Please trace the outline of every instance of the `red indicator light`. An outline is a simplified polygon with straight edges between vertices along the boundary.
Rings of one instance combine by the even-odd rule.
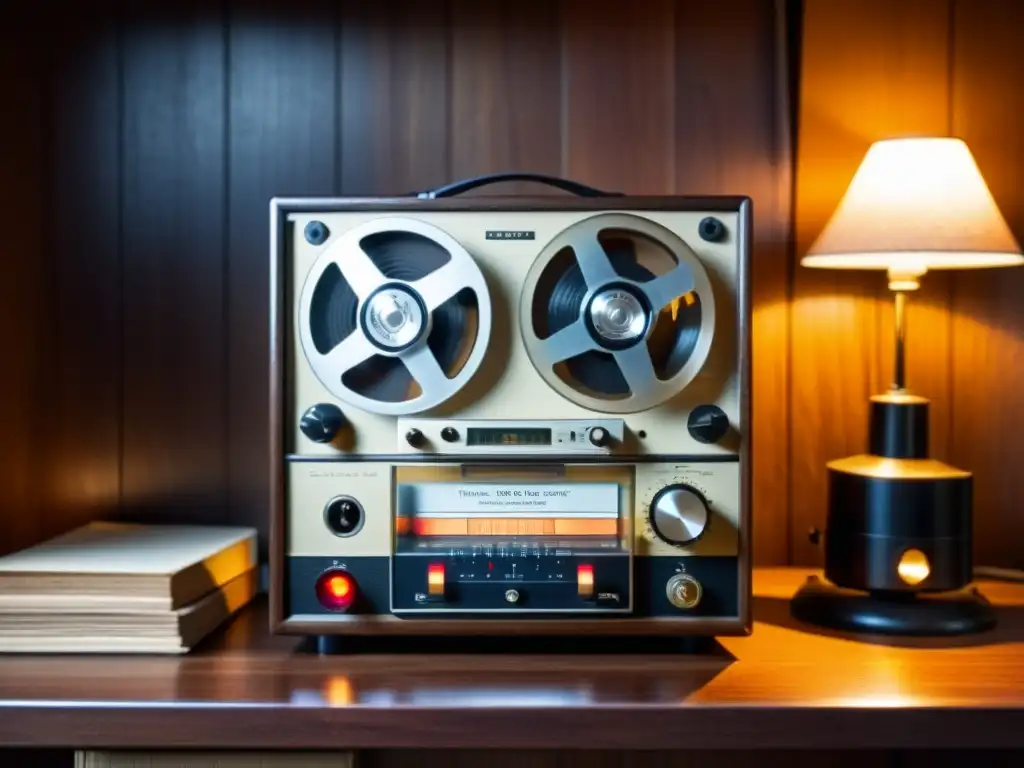
[[[352,589],[350,581],[346,578],[341,576],[333,576],[327,581],[328,590],[333,598],[341,600],[346,599],[349,595]]]
[[[588,598],[594,593],[594,570],[592,565],[579,565],[577,569],[577,576],[578,594],[582,597]]]
[[[316,584],[317,597],[323,606],[331,610],[345,611],[352,606],[356,596],[356,585],[354,580],[347,572],[335,569],[322,573]]]
[[[493,562],[488,562],[488,570],[493,572],[494,566]]]

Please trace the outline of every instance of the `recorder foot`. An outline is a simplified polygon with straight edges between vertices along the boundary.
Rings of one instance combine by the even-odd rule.
[[[685,654],[692,655],[704,655],[713,653],[717,645],[716,640],[712,637],[686,637],[680,638],[680,651]]]
[[[308,645],[312,648],[317,655],[337,655],[345,652],[345,638],[338,636],[325,635],[327,636],[314,636],[308,639]]]
[[[714,637],[696,636],[679,637],[661,636],[604,636],[592,637],[585,648],[581,649],[577,637],[518,637],[511,644],[508,637],[458,637],[376,638],[365,636],[324,636],[306,636],[296,648],[297,652],[318,655],[356,655],[368,653],[424,653],[490,655],[495,654],[571,654],[584,652],[591,655],[653,654],[675,656],[721,656],[724,650]]]

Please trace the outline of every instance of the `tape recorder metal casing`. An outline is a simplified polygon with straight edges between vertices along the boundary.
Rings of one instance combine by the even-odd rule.
[[[271,622],[275,632],[297,634],[650,634],[707,635],[746,634],[750,629],[749,199],[741,197],[549,197],[282,199],[272,200],[271,426],[272,438]]]

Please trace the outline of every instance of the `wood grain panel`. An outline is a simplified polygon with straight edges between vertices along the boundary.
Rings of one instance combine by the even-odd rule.
[[[40,535],[46,537],[97,518],[116,514],[120,503],[121,349],[120,148],[122,125],[120,91],[120,42],[117,32],[115,2],[107,1],[71,7],[57,21],[49,92],[51,190],[47,200],[51,276],[46,311],[51,319],[50,334],[43,348],[47,354],[45,395],[48,421],[43,487],[45,502]]]
[[[906,751],[898,753],[898,768],[934,768],[938,766],[977,765],[986,768],[1016,768],[1024,762],[1024,750],[989,749],[984,751],[976,750],[928,750]]]
[[[269,467],[268,386],[268,304],[269,286],[267,226],[269,200],[274,196],[330,195],[337,190],[338,138],[336,113],[339,77],[336,38],[337,5],[332,2],[305,3],[283,18],[275,9],[274,2],[246,4],[230,15],[228,232],[226,357],[228,396],[229,520],[258,526],[265,535],[268,522]]]
[[[652,0],[631,4],[608,0],[562,0],[564,110],[562,141],[563,176],[601,188],[635,194],[669,194],[675,189],[675,4],[670,0]]]
[[[452,11],[450,162],[452,180],[490,173],[514,171],[558,175],[561,170],[561,55],[558,5],[553,3],[526,4],[510,0],[484,4],[473,0],[454,0]],[[489,190],[510,193],[536,191],[527,185],[512,184],[493,187]]]
[[[804,255],[838,203],[870,143],[881,138],[924,133],[946,135],[949,125],[948,72],[949,6],[944,2],[918,0],[896,3],[878,0],[853,3],[807,0],[803,23],[798,154],[796,170],[796,258]],[[891,300],[883,273],[822,272],[796,266],[791,319],[791,390],[792,556],[794,563],[817,563],[821,553],[807,541],[807,529],[824,524],[827,461],[865,450],[868,396],[889,387],[891,372]],[[913,297],[909,318],[909,385],[933,400],[932,427],[936,456],[946,453],[949,418],[947,301],[943,276],[928,275],[920,296]]]
[[[195,1],[170,7],[130,6],[125,23],[123,182],[124,291],[123,502],[127,514],[186,521],[209,521],[222,515],[226,494],[225,282],[224,237],[225,189],[225,30],[217,5]]]
[[[762,569],[754,573],[755,627],[750,637],[722,638],[720,652],[682,657],[667,646],[637,650],[593,637],[586,650],[516,639],[514,653],[498,654],[467,637],[455,653],[419,644],[411,654],[367,645],[360,653],[319,656],[296,651],[294,639],[268,636],[266,601],[257,601],[201,648],[183,658],[0,657],[0,742],[13,746],[74,746],[78,748],[268,750],[323,749],[379,749],[422,758],[426,749],[487,751],[499,768],[517,750],[522,757],[538,755],[543,766],[556,748],[567,758],[602,753],[601,760],[631,749],[646,754],[631,757],[682,761],[700,751],[713,763],[712,750],[760,751],[766,761],[778,750],[870,749],[933,749],[1023,748],[1020,720],[1024,709],[1024,584],[983,581],[979,586],[998,608],[999,625],[985,636],[857,640],[837,633],[810,631],[790,617],[787,600],[811,572],[797,569]],[[450,756],[457,768],[462,754]]]
[[[1024,476],[1019,469],[1021,437],[1024,432],[1024,402],[1021,398],[1021,383],[1024,373],[1024,269],[1018,268],[957,273],[954,285],[953,388],[953,459],[958,465],[975,472],[975,557],[985,564],[1024,567],[1024,515],[1020,509],[1024,491]],[[999,206],[1019,239],[1024,241],[1024,193],[1020,181],[1024,158],[1024,97],[1018,80],[1024,61],[1019,32],[1024,21],[1024,9],[1020,5],[989,0],[956,4],[953,95],[955,134],[967,141]]]
[[[169,751],[163,752],[141,751],[130,752],[110,751],[78,752],[76,756],[76,768],[354,768],[356,758],[354,753],[337,752],[295,753],[267,752],[191,752]]]
[[[160,519],[264,523],[267,479],[266,376],[266,203],[272,194],[401,193],[480,173],[510,169],[557,173],[628,192],[727,191],[745,181],[767,205],[758,209],[758,327],[774,345],[785,333],[771,307],[777,294],[779,232],[784,203],[762,176],[772,164],[786,186],[774,111],[776,58],[769,1],[734,0],[730,25],[709,6],[665,0],[632,4],[570,0],[546,4],[302,0],[286,5],[265,0],[129,4],[106,1],[43,24],[4,25],[3,80],[7,102],[26,117],[4,128],[2,187],[16,249],[44,256],[4,264],[4,342],[19,368],[2,381],[3,501],[26,514],[0,515],[3,548],[29,542],[87,519],[114,513]],[[783,505],[785,473],[774,450],[763,452],[757,475],[773,505]],[[785,559],[783,528],[769,512],[759,558]],[[764,355],[759,387],[784,388],[784,355]],[[758,415],[759,429],[770,436],[786,417],[784,406]],[[14,333],[31,319],[45,319],[45,344]],[[31,450],[47,457],[44,473],[29,460]],[[33,56],[53,59],[51,69],[28,65]],[[45,131],[40,128],[45,105],[53,115]]]
[[[685,750],[673,751],[653,750],[640,752],[583,750],[577,751],[559,751],[523,750],[519,751],[433,750],[428,751],[388,750],[367,751],[359,754],[358,768],[405,768],[411,766],[427,768],[478,768],[481,764],[493,768],[563,768],[568,765],[590,768],[705,768],[710,765],[722,768],[817,768],[826,763],[842,768],[862,768],[867,765],[883,768],[893,763],[884,751],[868,750],[853,752],[792,751],[788,750],[748,751],[740,749],[732,751]]]
[[[786,354],[772,354],[788,347],[788,299],[791,264],[791,134],[788,116],[788,62],[785,38],[788,20],[783,6],[768,0],[732,0],[725,4],[679,2],[676,15],[677,63],[675,101],[676,191],[683,194],[746,194],[754,200],[754,238],[752,263],[753,313],[753,473],[754,558],[757,563],[787,563],[790,542],[789,525],[788,361]]]
[[[38,21],[28,9],[8,6],[0,10],[0,89],[9,119],[5,119],[0,144],[0,225],[5,236],[0,258],[0,343],[5,361],[0,379],[0,555],[36,541],[42,531],[37,484],[39,466],[36,450],[46,444],[38,420],[43,411],[37,395],[42,379],[41,340],[46,307],[43,303],[47,274],[44,264],[41,237],[44,233],[41,203],[45,192],[41,169],[45,167],[44,122],[44,59],[33,30]]]
[[[341,190],[347,194],[404,194],[441,185],[449,181],[449,33],[447,4],[400,0],[384,3],[374,0],[358,0],[342,4],[340,121],[341,125]]]
[[[30,765],[34,768],[73,768],[75,764],[74,759],[74,753],[70,750],[50,749],[28,749],[24,750],[16,749],[0,749],[0,759],[5,765],[14,766]]]

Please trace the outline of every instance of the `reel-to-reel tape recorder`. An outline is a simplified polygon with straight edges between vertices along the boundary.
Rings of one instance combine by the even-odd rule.
[[[451,197],[482,179],[411,198],[275,199],[272,203],[272,451],[271,614],[275,632],[311,635],[660,634],[707,636],[746,633],[750,628],[749,199],[742,197],[612,197],[570,182],[536,177],[584,196]]]

